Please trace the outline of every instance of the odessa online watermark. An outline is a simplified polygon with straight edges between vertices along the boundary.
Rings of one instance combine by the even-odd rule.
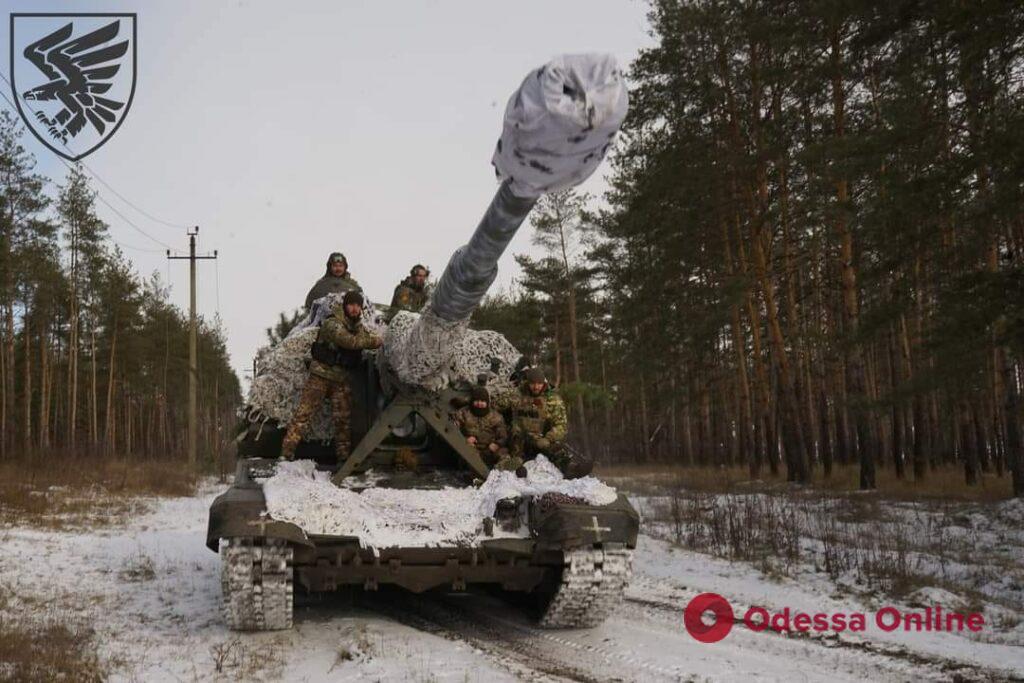
[[[900,631],[912,632],[963,631],[980,632],[985,626],[984,615],[976,612],[964,613],[945,610],[939,604],[920,611],[906,611],[893,606],[883,607],[874,612],[819,612],[811,613],[793,610],[787,607],[778,612],[759,606],[751,606],[738,621],[730,602],[722,596],[712,593],[703,593],[693,598],[684,609],[684,626],[693,638],[704,643],[714,643],[726,637],[735,624],[741,623],[750,630],[758,632],[770,629],[779,632],[862,632],[873,628],[886,632]]]

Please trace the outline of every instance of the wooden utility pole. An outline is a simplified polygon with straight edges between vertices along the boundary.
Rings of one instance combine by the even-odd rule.
[[[197,459],[197,442],[198,426],[197,403],[198,370],[197,347],[196,290],[196,260],[213,260],[217,258],[218,251],[214,250],[213,255],[196,256],[196,243],[199,226],[186,230],[189,237],[189,256],[172,256],[167,249],[167,259],[172,260],[182,260],[186,259],[190,261],[190,311],[189,334],[188,401],[188,431],[187,446],[188,462],[190,466],[195,466]]]

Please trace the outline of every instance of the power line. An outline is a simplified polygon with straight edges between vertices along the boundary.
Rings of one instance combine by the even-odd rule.
[[[144,216],[155,222],[171,228],[179,229],[189,227],[188,225],[169,222],[154,216],[129,200],[121,194],[102,178],[102,177],[83,161],[77,162],[82,165],[91,175],[121,200]],[[13,83],[0,71],[0,79],[3,79],[11,88],[12,94],[14,91]],[[26,108],[35,115],[38,115],[32,106],[25,102]],[[4,99],[17,111],[17,106],[4,96]],[[60,141],[63,147],[70,153],[71,151],[63,140]]]
[[[219,261],[214,259],[215,275],[215,290],[216,312],[218,319],[220,318],[219,284]]]
[[[134,246],[123,243],[113,238],[108,235],[107,238],[108,239],[115,244],[123,248],[139,252],[154,253],[163,253],[165,249],[152,249]]]
[[[155,222],[160,223],[169,227],[178,228],[189,227],[183,223],[173,223],[157,217],[132,202],[112,186],[111,183],[105,181],[89,165],[82,161],[77,162],[82,165],[89,174],[101,183],[105,187],[112,191],[117,198],[147,218]],[[11,92],[14,92],[14,85],[0,72],[0,77],[10,88]],[[25,102],[26,109],[36,115],[36,111],[29,102]],[[71,149],[65,141],[60,140],[60,144],[71,153]],[[5,96],[4,97],[14,110],[17,111],[16,105]]]
[[[152,241],[168,249],[173,247],[147,233],[126,217],[108,201],[104,198],[102,194],[96,191],[96,197],[107,206],[126,223],[138,232]],[[16,112],[17,108],[2,90],[0,90],[0,95],[12,108]],[[57,158],[70,172],[73,168],[69,162],[57,154]],[[0,78],[10,83],[1,73]]]

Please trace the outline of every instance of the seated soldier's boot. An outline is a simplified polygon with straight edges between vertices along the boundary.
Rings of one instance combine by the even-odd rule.
[[[418,459],[416,455],[411,449],[403,448],[396,453],[394,457],[394,466],[396,471],[416,472],[418,465]]]
[[[574,479],[583,477],[591,474],[594,466],[594,462],[592,458],[576,453],[561,452],[555,464],[567,479]]]
[[[348,459],[351,454],[351,445],[347,442],[336,442],[335,451],[336,458],[339,464]]]
[[[524,465],[522,458],[508,454],[501,456],[493,468],[504,471],[515,471]]]
[[[278,458],[279,461],[289,461],[294,460],[295,451],[298,444],[298,439],[290,438],[292,435],[289,430],[282,441],[282,443]]]

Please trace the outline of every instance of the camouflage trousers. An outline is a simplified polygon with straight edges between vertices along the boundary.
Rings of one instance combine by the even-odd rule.
[[[505,471],[514,471],[524,464],[522,458],[511,454],[507,448],[502,447],[495,452],[487,448],[478,448],[477,450],[485,464],[494,469]]]
[[[293,459],[296,448],[308,430],[310,423],[318,414],[325,399],[329,401],[331,419],[334,430],[335,451],[339,461],[347,458],[351,450],[351,431],[350,427],[351,407],[351,392],[347,381],[335,381],[311,374],[304,387],[298,404],[283,441],[281,454],[284,458]]]
[[[542,447],[538,446],[537,441],[538,437],[529,433],[520,431],[513,433],[510,443],[510,450],[512,455],[524,461],[531,460],[542,453],[561,471],[566,478],[576,478],[589,475],[593,468],[593,460],[576,452],[564,442],[550,441]]]

